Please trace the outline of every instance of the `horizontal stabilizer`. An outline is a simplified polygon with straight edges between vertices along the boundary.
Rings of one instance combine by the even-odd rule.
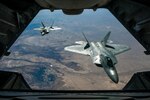
[[[82,41],[77,41],[74,43],[79,44],[86,44],[88,42]]]

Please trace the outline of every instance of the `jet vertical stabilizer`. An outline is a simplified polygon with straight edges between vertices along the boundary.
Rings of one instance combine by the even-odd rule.
[[[53,21],[50,27],[51,29],[55,29],[53,27],[54,24],[54,21]]]
[[[43,22],[41,22],[41,23],[43,27],[44,29],[45,27],[45,26]]]
[[[82,32],[83,35],[87,43],[84,48],[85,49],[86,49],[90,47],[90,44],[84,33]]]
[[[109,38],[111,32],[109,31],[106,35],[101,42],[104,46],[105,46]]]

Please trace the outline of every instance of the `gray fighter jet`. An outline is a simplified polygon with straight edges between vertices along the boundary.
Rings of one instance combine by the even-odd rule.
[[[54,22],[54,20],[51,26],[45,26],[43,22],[41,22],[42,26],[43,27],[38,28],[34,28],[34,30],[36,30],[40,31],[42,36],[44,36],[44,35],[49,33],[51,31],[57,30],[61,30],[61,28],[54,26],[53,27]]]
[[[91,58],[94,64],[95,64],[100,67],[103,67],[105,71],[110,78],[113,82],[118,83],[119,80],[118,75],[116,69],[114,65],[117,64],[117,60],[115,56],[116,55],[117,55],[126,51],[130,49],[128,46],[117,44],[109,43],[108,40],[109,37],[111,32],[108,32],[108,33],[104,38],[102,41],[98,42],[89,42],[85,36],[83,32],[84,39],[85,37],[86,42],[84,41],[80,41],[74,42],[77,44],[79,45],[76,45],[70,46],[63,48],[67,51],[73,52],[85,55],[89,55]]]

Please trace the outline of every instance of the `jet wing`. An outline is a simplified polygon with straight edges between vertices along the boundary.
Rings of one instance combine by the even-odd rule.
[[[49,30],[61,30],[63,28],[56,27],[52,27],[54,28],[50,28]]]
[[[35,28],[32,30],[36,30],[41,31],[43,29],[39,28]]]
[[[129,47],[125,45],[115,44],[108,44],[108,42],[106,48],[110,51],[115,55],[117,55],[124,52],[129,50],[130,48]]]
[[[73,52],[85,55],[89,55],[89,49],[84,49],[85,45],[86,44],[82,44],[80,45],[76,45],[65,47],[64,49],[67,51]]]

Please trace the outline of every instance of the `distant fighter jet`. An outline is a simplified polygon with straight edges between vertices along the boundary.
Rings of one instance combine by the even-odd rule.
[[[107,32],[109,33],[106,35],[102,41],[98,42],[89,42],[85,36],[83,32],[84,39],[85,37],[86,42],[84,41],[76,41],[75,43],[79,45],[76,45],[70,46],[63,48],[67,51],[73,52],[85,55],[89,55],[91,58],[94,64],[95,64],[100,67],[103,67],[105,71],[110,78],[113,82],[118,83],[119,80],[118,75],[116,69],[114,65],[117,64],[117,60],[115,56],[116,55],[124,52],[130,49],[128,46],[116,44],[109,43],[108,40],[109,37],[111,32]]]
[[[53,27],[54,21],[53,21],[52,25],[48,27],[43,24],[45,23],[41,22],[42,26],[43,27],[38,28],[34,28],[34,30],[36,30],[40,31],[42,36],[44,36],[44,35],[49,33],[51,31],[57,30],[61,30],[61,28],[54,26],[56,27]]]

